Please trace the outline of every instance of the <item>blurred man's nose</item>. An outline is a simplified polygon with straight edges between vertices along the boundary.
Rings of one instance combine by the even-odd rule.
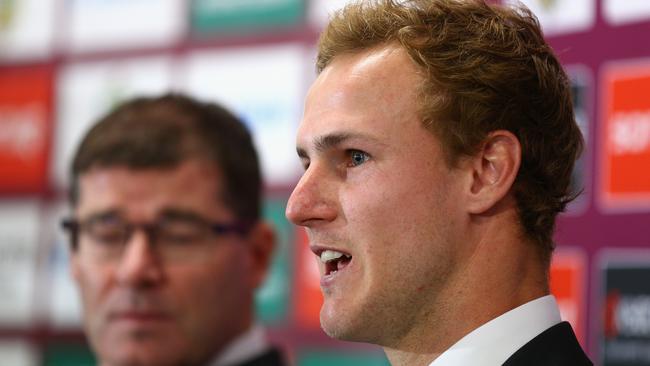
[[[126,285],[135,286],[150,286],[160,281],[163,274],[161,266],[162,265],[160,257],[155,252],[155,245],[152,241],[151,235],[147,234],[144,230],[135,230],[125,245],[124,251],[118,265],[117,274],[118,282]]]

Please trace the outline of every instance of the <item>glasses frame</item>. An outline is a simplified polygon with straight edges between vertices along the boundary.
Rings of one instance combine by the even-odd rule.
[[[246,235],[251,229],[253,225],[253,221],[240,220],[233,223],[211,222],[204,220],[203,221],[215,236],[220,236],[233,233],[242,236]],[[73,218],[64,218],[60,224],[62,229],[68,233],[72,249],[77,251],[79,242],[79,232],[84,223],[83,221]],[[152,239],[156,237],[156,232],[158,224],[154,223],[128,223],[126,239],[124,244],[127,244],[135,231],[141,229],[147,234],[148,238]],[[150,241],[155,245],[155,240]]]

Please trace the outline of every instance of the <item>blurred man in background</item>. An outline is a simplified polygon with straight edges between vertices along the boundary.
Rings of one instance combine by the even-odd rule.
[[[92,348],[102,366],[189,365],[204,366],[239,365],[283,365],[281,354],[266,342],[264,331],[254,323],[254,291],[264,280],[274,245],[274,231],[260,219],[261,179],[257,156],[249,133],[237,118],[217,105],[202,103],[180,95],[167,95],[159,98],[140,98],[122,104],[98,122],[83,139],[72,164],[72,185],[69,197],[75,214],[63,224],[72,236],[71,270],[80,290],[84,313],[84,326]]]
[[[303,120],[297,134],[297,150],[306,171],[288,201],[287,218],[307,229],[312,250],[318,258],[324,302],[321,312],[321,326],[332,337],[381,345],[393,365],[591,365],[568,323],[561,321],[556,300],[549,293],[548,271],[553,247],[552,236],[556,216],[573,197],[569,190],[571,171],[584,143],[574,119],[569,84],[566,74],[542,35],[537,19],[526,9],[510,9],[478,1],[430,0],[397,1],[381,0],[350,5],[333,17],[320,39],[317,66],[319,76],[308,93]]]

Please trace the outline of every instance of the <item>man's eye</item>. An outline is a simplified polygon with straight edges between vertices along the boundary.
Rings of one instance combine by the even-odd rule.
[[[158,241],[164,245],[172,245],[176,246],[183,245],[189,245],[199,241],[204,238],[193,233],[187,234],[189,233],[162,233]]]
[[[349,167],[355,167],[360,165],[368,161],[370,158],[369,154],[359,150],[348,150],[347,152],[349,156],[348,168]]]
[[[202,240],[206,235],[206,229],[198,224],[187,222],[166,222],[165,224],[160,226],[159,231],[160,240],[167,244],[176,244],[174,245],[190,244]]]
[[[96,243],[109,246],[122,244],[126,235],[126,228],[120,225],[102,224],[98,224],[90,225],[85,231],[92,239]]]

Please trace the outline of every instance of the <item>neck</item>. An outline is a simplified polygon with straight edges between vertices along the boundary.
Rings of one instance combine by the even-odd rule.
[[[393,366],[426,366],[464,336],[485,323],[527,302],[548,294],[547,268],[534,245],[524,239],[511,220],[516,213],[506,211],[487,218],[474,218],[467,233],[465,243],[470,243],[461,250],[458,268],[449,278],[443,290],[435,294],[429,294],[430,306],[422,311],[414,325],[405,336],[389,345],[385,345],[384,349]]]
[[[427,366],[437,358],[442,353],[421,353],[404,351],[397,349],[383,348],[392,366],[404,366],[408,365],[419,366]]]

